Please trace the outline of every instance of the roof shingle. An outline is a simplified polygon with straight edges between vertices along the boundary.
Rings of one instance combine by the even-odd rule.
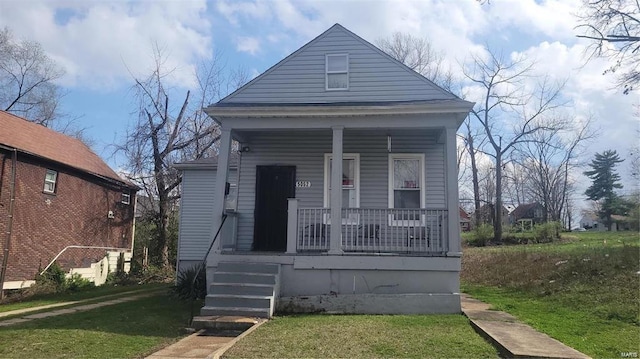
[[[0,111],[0,144],[8,147],[15,148],[22,152],[57,162],[85,172],[118,181],[129,187],[135,187],[121,178],[106,163],[81,141],[75,138],[62,134],[38,124],[33,123],[5,111]]]

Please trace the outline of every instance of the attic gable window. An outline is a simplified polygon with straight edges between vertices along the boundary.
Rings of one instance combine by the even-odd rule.
[[[48,169],[45,176],[44,182],[44,186],[43,191],[46,193],[51,193],[51,194],[55,193],[57,178],[57,171],[51,170]]]
[[[326,54],[326,90],[348,90],[349,86],[349,64],[348,66],[349,59],[348,54]]]

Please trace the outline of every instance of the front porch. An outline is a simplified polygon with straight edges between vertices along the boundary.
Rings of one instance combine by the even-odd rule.
[[[339,250],[344,254],[364,254],[368,253],[405,254],[417,256],[447,256],[449,249],[449,237],[447,233],[448,213],[447,209],[400,209],[378,208],[343,208],[340,229]],[[286,247],[286,254],[305,254],[310,255],[330,252],[331,234],[331,208],[307,208],[299,207],[299,199],[292,198],[288,200]],[[221,249],[223,253],[238,252],[237,239],[237,212],[227,213],[228,226],[224,232]]]

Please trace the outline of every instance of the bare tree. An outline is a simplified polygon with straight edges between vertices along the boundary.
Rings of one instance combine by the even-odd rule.
[[[592,44],[588,49],[590,57],[594,56],[607,58],[612,61],[612,65],[607,72],[618,73],[618,85],[622,87],[625,94],[629,94],[640,81],[640,0],[583,0],[582,12],[579,16],[580,25],[576,28],[583,32],[579,37],[592,40]]]
[[[435,50],[427,38],[417,37],[407,33],[395,32],[390,37],[378,39],[375,43],[378,47],[389,55],[407,66],[445,89],[451,90],[453,79],[453,75],[451,69],[445,66],[443,53]]]
[[[479,149],[483,145],[483,141],[476,145],[476,138],[480,138],[480,133],[472,128],[471,123],[471,118],[468,116],[464,123],[466,130],[463,139],[469,159],[471,168],[472,185],[473,191],[474,214],[475,224],[478,225],[481,223],[481,215],[479,210],[481,206],[481,202],[478,171],[477,156]]]
[[[551,118],[545,118],[546,115],[564,104],[560,102],[560,94],[563,84],[552,84],[547,77],[537,78],[536,89],[527,88],[527,81],[533,74],[533,64],[525,62],[523,58],[506,60],[492,52],[488,50],[488,59],[484,59],[478,56],[472,56],[472,67],[463,69],[465,76],[482,91],[482,97],[478,103],[471,112],[471,116],[476,119],[483,129],[488,143],[484,152],[493,158],[495,169],[495,217],[494,236],[497,241],[502,240],[502,191],[503,169],[505,165],[505,160],[518,145],[531,139],[531,135],[539,131],[556,127]]]
[[[54,82],[64,75],[64,70],[51,59],[37,42],[16,39],[6,26],[0,33],[0,109],[10,112],[34,122],[50,127],[53,121],[60,116],[59,105],[62,94],[59,86]]]
[[[573,122],[565,119],[557,122],[563,125],[553,129],[539,131],[531,135],[531,141],[525,143],[518,149],[521,159],[519,163],[525,176],[528,180],[527,188],[533,199],[543,205],[543,216],[545,220],[561,221],[563,213],[567,211],[567,205],[571,188],[570,173],[578,165],[576,161],[583,151],[585,143],[594,137],[595,133],[591,129],[590,120],[571,129],[567,127]]]
[[[177,94],[167,87],[168,78],[173,70],[165,68],[164,62],[166,58],[160,49],[154,46],[154,67],[151,74],[143,79],[135,78],[134,94],[138,104],[137,121],[128,132],[123,143],[116,147],[116,151],[124,154],[127,161],[126,169],[131,179],[140,185],[148,198],[155,204],[151,206],[152,219],[156,225],[156,237],[155,260],[160,266],[169,267],[169,258],[167,236],[169,219],[171,207],[179,196],[179,189],[182,179],[179,173],[172,165],[177,162],[201,158],[215,152],[214,145],[219,138],[219,132],[216,124],[203,112],[202,108],[221,97],[221,90],[225,84],[222,68],[218,57],[209,62],[200,64],[196,74],[197,90],[194,95],[189,90],[175,102],[171,98]]]

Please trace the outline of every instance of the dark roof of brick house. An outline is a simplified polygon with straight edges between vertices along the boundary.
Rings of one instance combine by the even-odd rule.
[[[123,179],[86,145],[80,140],[60,133],[38,124],[30,122],[20,117],[4,111],[0,111],[0,144],[10,148],[14,148],[21,152],[56,162],[93,175],[117,181],[128,187],[136,188],[136,186]]]
[[[530,210],[535,208],[539,206],[541,206],[538,202],[534,202],[532,203],[519,205],[512,213],[513,217],[516,219],[523,219],[532,218],[531,214],[529,212]]]

